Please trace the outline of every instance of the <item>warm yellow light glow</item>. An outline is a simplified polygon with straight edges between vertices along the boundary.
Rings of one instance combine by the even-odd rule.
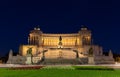
[[[32,48],[32,55],[36,54],[37,48],[37,46],[31,45],[23,45],[19,48],[22,48],[20,50],[22,51],[21,55],[24,56],[26,56],[27,52],[28,49],[31,48]]]
[[[44,37],[44,46],[47,45],[58,45],[59,41],[59,38],[57,37]],[[62,40],[62,44],[65,45],[75,45],[76,41],[76,37],[63,37]],[[80,45],[80,41],[78,37],[77,40],[77,45]]]

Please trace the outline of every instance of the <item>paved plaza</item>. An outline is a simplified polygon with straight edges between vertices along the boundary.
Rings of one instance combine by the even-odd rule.
[[[32,66],[32,67],[35,66],[45,66],[45,65],[26,65],[13,64],[0,64],[0,68],[4,68],[15,67],[29,67],[27,66],[31,67]],[[120,63],[115,63],[117,64],[106,64],[94,65],[87,65],[89,64],[85,65],[74,65],[73,66],[102,66],[108,67],[116,69],[120,69]],[[70,66],[72,66],[73,65],[71,65],[47,65],[46,66],[50,66],[54,67],[59,66],[63,67]]]

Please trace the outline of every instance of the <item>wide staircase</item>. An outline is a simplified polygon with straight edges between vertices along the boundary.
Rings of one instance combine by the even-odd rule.
[[[44,59],[44,61],[43,61],[39,64],[48,65],[52,65],[63,64],[61,65],[66,64],[74,65],[83,64],[87,64],[88,60],[89,59],[84,58],[80,59],[81,58],[77,59],[69,59],[60,58],[56,59]]]
[[[88,58],[79,58],[79,61],[83,64],[88,64]]]

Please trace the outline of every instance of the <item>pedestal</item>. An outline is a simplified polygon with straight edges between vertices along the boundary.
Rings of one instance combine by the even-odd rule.
[[[94,57],[88,57],[88,64],[94,64]]]
[[[26,57],[26,64],[32,64],[32,55],[31,54],[27,54]]]

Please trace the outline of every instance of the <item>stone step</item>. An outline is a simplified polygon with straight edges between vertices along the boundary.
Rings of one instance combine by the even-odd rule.
[[[72,59],[64,59],[60,58],[62,59],[59,58],[57,59],[46,59],[42,62],[40,63],[43,64],[88,64],[88,58],[84,58]]]

